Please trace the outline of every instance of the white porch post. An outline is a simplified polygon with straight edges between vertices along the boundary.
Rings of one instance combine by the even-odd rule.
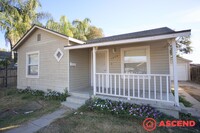
[[[174,87],[175,101],[176,105],[179,106],[179,100],[178,87],[179,89],[178,84],[177,70],[177,66],[176,51],[176,44],[175,40],[173,40],[172,45],[172,50],[173,64],[173,69],[174,83]]]
[[[93,47],[93,94],[96,95],[96,49],[97,48]]]
[[[67,64],[68,62],[67,71],[68,71],[67,76],[67,87],[68,85],[67,89],[68,93],[70,91],[70,87],[69,82],[70,76],[69,78],[70,74],[69,75],[70,71],[70,63],[69,50],[66,50],[67,56],[66,55],[67,59]]]

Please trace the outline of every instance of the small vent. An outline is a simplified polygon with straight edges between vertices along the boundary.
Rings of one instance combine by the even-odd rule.
[[[37,37],[37,41],[41,41],[41,34],[38,34]]]

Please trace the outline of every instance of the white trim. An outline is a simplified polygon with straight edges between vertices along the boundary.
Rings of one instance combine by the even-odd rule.
[[[177,60],[181,60],[188,63],[193,61],[191,60],[189,60],[181,57],[177,57]]]
[[[99,49],[101,50],[97,50],[96,53],[100,51],[105,51],[107,55],[106,54],[107,58],[106,56],[107,60],[106,58],[107,62],[107,72],[105,73],[109,73],[109,49]],[[91,87],[93,84],[92,80],[93,82],[92,78],[93,80],[93,64],[92,66],[93,62],[92,50],[91,53]]]
[[[150,74],[151,72],[151,67],[150,62],[151,64],[150,57],[150,46],[143,46],[139,47],[135,47],[121,48],[121,73],[124,73],[124,59],[123,61],[124,55],[124,51],[128,50],[132,50],[145,49],[146,50],[147,62],[147,74]]]
[[[149,37],[145,37],[130,39],[123,40],[113,41],[106,42],[94,43],[89,44],[79,45],[68,47],[64,47],[64,49],[75,49],[88,48],[93,47],[104,46],[108,46],[120,44],[126,44],[130,43],[143,42],[150,41],[161,40],[165,39],[174,38],[181,36],[188,36],[192,33],[188,31],[184,31],[186,32],[176,33],[164,35],[161,35]]]
[[[93,94],[95,97],[96,93],[96,47],[93,47],[93,52],[92,50],[93,54]]]
[[[59,47],[54,54],[54,56],[58,62],[61,60],[64,54],[63,53],[60,49]],[[57,54],[59,51],[61,55],[59,56],[61,57],[57,57]]]
[[[176,48],[176,44],[175,40],[171,42],[173,43],[171,44],[172,46],[172,50],[173,64],[173,69],[174,79],[173,77],[174,83],[174,87],[175,101],[176,105],[179,106],[179,100],[178,87],[179,89],[178,83],[177,68],[177,64],[176,53],[177,49]]]
[[[190,63],[187,63],[188,69],[188,78],[189,82],[191,79],[190,74],[191,76],[190,69]]]
[[[71,37],[68,37],[69,40],[73,42],[79,43],[80,44],[84,44],[85,42]]]
[[[25,37],[24,35],[23,37],[20,41],[15,44],[17,45],[13,45],[15,46],[11,49],[14,50],[15,50],[22,41],[36,28],[38,28],[39,29],[50,33],[61,37],[74,42],[81,44],[86,43],[82,41],[74,38],[68,37],[64,35],[57,33],[48,29],[46,29],[42,27],[35,25],[26,33]]]
[[[168,54],[169,62],[168,60],[169,73],[171,76],[171,56],[170,51],[171,49],[170,44],[169,42],[168,49]],[[170,78],[169,86],[170,88],[170,93],[171,91],[171,85],[172,79],[170,75],[169,79]]]
[[[34,51],[32,52],[27,52],[26,55],[26,78],[39,78],[39,74],[40,68],[39,70],[40,66],[40,55],[39,51]],[[27,70],[28,66],[28,55],[32,55],[30,54],[38,54],[38,75],[28,75],[28,68]]]
[[[68,61],[67,70],[67,80],[68,90],[67,90],[69,94],[70,90],[69,80],[70,78],[70,63],[69,65],[70,61],[69,58],[70,60],[69,54],[69,50],[65,51],[67,52],[66,57]]]

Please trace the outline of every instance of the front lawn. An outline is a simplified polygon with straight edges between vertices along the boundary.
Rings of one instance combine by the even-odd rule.
[[[184,106],[187,107],[192,107],[193,106],[192,103],[191,103],[185,99],[185,96],[181,95],[179,95],[179,101],[181,104],[182,102]],[[172,90],[172,94],[174,95],[174,90]]]
[[[145,116],[141,116],[136,113],[141,111],[139,110],[144,107],[144,108],[143,112],[146,110],[147,106],[142,106],[136,111],[132,111],[137,115],[133,115],[131,112],[131,115],[126,115],[126,113],[119,109],[112,111],[108,111],[112,108],[109,108],[115,104],[115,103],[108,107],[106,103],[105,106],[101,106],[99,103],[103,103],[102,100],[96,104],[95,102],[95,108],[91,109],[91,104],[89,105],[87,104],[83,106],[75,112],[63,118],[61,118],[50,124],[50,125],[43,128],[36,133],[40,133],[72,133],[80,133],[78,132],[85,133],[104,133],[115,132],[113,133],[132,132],[139,133],[148,132],[146,131],[145,131],[142,125],[143,121],[145,118]],[[179,133],[188,132],[200,132],[199,128],[195,127],[187,128],[172,127],[172,128],[161,127],[157,127],[155,131],[153,132],[162,133],[175,132]],[[174,120],[174,118],[166,116],[167,115],[163,115],[161,116],[157,116],[157,122],[161,120]],[[190,116],[182,114],[180,119],[190,119]],[[123,106],[127,106],[125,105],[127,104],[123,105],[120,103],[118,107]],[[144,115],[147,114],[148,116],[148,111],[146,113],[141,113]],[[149,110],[152,110],[151,106]],[[115,109],[116,105],[114,108]],[[137,106],[136,109],[138,108]]]
[[[30,91],[26,93],[18,90],[14,88],[1,88],[0,91],[0,129],[2,130],[7,127],[12,126],[19,125],[29,120],[37,118],[43,115],[51,112],[54,111],[60,107],[61,103],[59,100],[51,99],[44,98],[44,96],[42,96],[40,91],[36,91],[36,94],[34,91],[34,93]]]

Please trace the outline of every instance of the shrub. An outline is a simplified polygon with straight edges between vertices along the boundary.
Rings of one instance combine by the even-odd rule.
[[[44,99],[51,100],[56,100],[65,101],[67,96],[68,96],[68,93],[67,92],[63,93],[58,92],[49,90],[46,92],[45,92],[41,90],[33,90],[29,88],[25,89],[20,89],[19,88],[18,93],[22,94],[26,94],[27,95],[22,97],[25,98],[25,99],[29,97],[30,95],[35,96],[43,97]]]
[[[125,116],[140,117],[146,118],[147,117],[155,118],[156,119],[161,117],[162,115],[162,113],[158,111],[157,111],[152,107],[148,105],[140,105],[127,103],[120,101],[112,101],[107,99],[105,100],[97,98],[98,99],[92,99],[88,100],[86,104],[90,110],[105,112],[109,112],[113,114],[121,115]]]
[[[65,101],[67,96],[68,96],[68,93],[67,92],[63,93],[58,92],[54,91],[48,90],[48,92],[44,94],[45,99],[56,100]]]

